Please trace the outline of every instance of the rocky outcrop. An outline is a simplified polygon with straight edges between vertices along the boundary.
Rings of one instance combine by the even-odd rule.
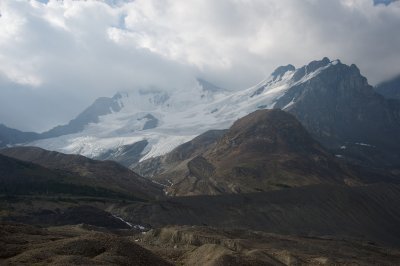
[[[369,166],[372,160],[377,167],[400,166],[400,143],[398,139],[400,132],[400,102],[392,101],[386,99],[374,91],[373,87],[369,85],[366,78],[361,75],[359,69],[354,65],[349,66],[337,61],[332,65],[325,68],[319,74],[305,82],[291,87],[276,103],[274,107],[282,109],[294,115],[311,134],[317,140],[326,147],[334,150],[336,154],[346,158],[351,161]],[[321,61],[315,61],[295,72],[294,79],[298,79],[317,68],[327,66],[330,61],[325,58]],[[381,160],[373,160],[366,147],[374,147],[375,152],[381,155]],[[358,143],[363,145],[358,145],[358,149],[346,150],[346,146],[353,146]]]

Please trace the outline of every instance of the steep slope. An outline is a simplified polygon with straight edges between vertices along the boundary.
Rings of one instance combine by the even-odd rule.
[[[222,137],[226,130],[210,130],[185,143],[180,145],[170,152],[162,156],[159,156],[145,160],[136,165],[133,170],[143,176],[153,179],[155,179],[159,182],[165,185],[170,185],[171,181],[170,178],[175,179],[175,176],[181,176],[186,170],[186,163],[196,156],[200,155],[216,143],[217,140]]]
[[[379,93],[388,99],[395,99],[400,100],[400,75],[390,80],[383,82],[379,84],[375,87],[375,91]]]
[[[136,174],[130,170],[112,161],[97,161],[78,155],[69,155],[45,150],[35,147],[15,147],[0,150],[1,154],[21,160],[37,164],[47,168],[62,171],[73,175],[80,178],[84,182],[88,182],[101,188],[109,189],[140,198],[149,199],[157,197],[161,195],[161,190],[160,186]]]
[[[167,167],[158,171],[155,176],[156,180],[173,183],[166,189],[169,195],[189,195],[235,193],[244,193],[270,190],[275,189],[325,183],[338,184],[351,184],[359,182],[356,176],[345,167],[338,163],[332,155],[316,142],[293,116],[281,110],[274,109],[272,110],[258,110],[236,121],[230,129],[221,136],[222,131],[208,138],[209,133],[179,147],[162,159]],[[196,147],[196,142],[204,144]],[[172,164],[168,164],[168,160],[172,160]],[[185,155],[184,150],[190,151]],[[184,147],[190,146],[192,150]],[[209,140],[208,144],[205,140]]]
[[[354,161],[361,163],[367,161],[363,164],[382,166],[393,165],[400,168],[400,145],[398,138],[400,131],[400,102],[387,100],[373,91],[373,87],[368,84],[366,78],[361,75],[358,68],[354,65],[348,66],[338,62],[334,66],[329,67],[307,82],[292,86],[276,103],[274,108],[280,108],[293,114],[317,140],[327,147],[337,150],[337,153]],[[315,61],[296,71],[294,79],[300,78],[308,72],[332,64],[326,58],[321,61]]]

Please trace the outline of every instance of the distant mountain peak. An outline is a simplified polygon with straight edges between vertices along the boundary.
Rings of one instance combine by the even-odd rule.
[[[126,98],[127,93],[125,92],[117,92],[112,98],[112,99],[117,100],[123,98],[125,96]]]
[[[223,91],[226,90],[222,88],[218,86],[217,86],[210,82],[206,80],[201,78],[197,78],[197,80],[198,84],[202,87],[203,91],[212,92],[216,92]]]
[[[328,57],[324,57],[322,60],[318,60],[312,61],[307,65],[305,66],[306,72],[307,73],[313,72],[318,69],[322,67],[324,67],[331,63],[331,61]]]
[[[274,80],[283,76],[286,72],[291,71],[295,71],[296,69],[293,65],[289,64],[285,66],[281,66],[277,68],[272,72],[271,76],[275,77],[273,78]]]

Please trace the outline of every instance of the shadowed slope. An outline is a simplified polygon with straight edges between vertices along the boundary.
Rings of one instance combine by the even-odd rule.
[[[88,182],[103,188],[112,189],[127,194],[133,195],[140,198],[150,199],[161,195],[161,187],[158,185],[136,174],[130,170],[112,161],[97,161],[78,155],[68,155],[35,147],[15,147],[0,150],[1,154],[21,160],[41,165],[47,168],[66,172],[81,178],[82,182]]]
[[[272,110],[260,110],[252,113],[236,121],[228,131],[219,131],[211,137],[207,137],[212,133],[208,132],[194,140],[180,146],[170,153],[162,157],[143,162],[137,169],[146,174],[146,169],[153,169],[152,177],[165,184],[173,183],[167,190],[170,195],[189,195],[257,192],[283,188],[325,183],[336,184],[350,184],[361,183],[354,173],[338,162],[335,158],[313,139],[297,120],[291,115],[283,111],[276,109]]]

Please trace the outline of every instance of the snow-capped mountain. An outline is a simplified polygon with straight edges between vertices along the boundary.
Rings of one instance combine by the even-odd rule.
[[[123,151],[135,143],[146,141],[147,145],[140,152],[140,160],[162,155],[183,143],[210,129],[226,129],[236,120],[258,109],[273,108],[278,99],[282,97],[291,87],[306,82],[326,69],[337,63],[337,61],[332,61],[316,69],[304,72],[300,77],[298,71],[291,65],[277,68],[269,77],[253,87],[243,90],[233,92],[219,88],[206,81],[198,79],[195,86],[172,92],[159,89],[142,90],[127,92],[120,92],[111,98],[101,98],[95,102],[93,106],[99,106],[99,102],[103,103],[99,117],[88,120],[86,125],[80,124],[82,131],[40,140],[27,144],[65,153],[79,154],[93,158],[102,158],[106,154],[111,155],[116,153],[123,157]],[[290,106],[293,102],[289,102],[283,109]],[[89,107],[84,113],[95,108]],[[103,107],[106,103],[107,110]]]
[[[313,136],[325,145],[334,149],[353,142],[367,143],[372,145],[379,144],[376,140],[388,140],[399,132],[396,111],[383,98],[374,92],[356,66],[348,66],[337,60],[331,61],[326,57],[320,61],[314,61],[298,69],[291,65],[278,67],[269,77],[251,88],[238,91],[231,91],[219,88],[206,81],[199,79],[191,87],[173,91],[158,89],[137,90],[128,92],[120,92],[111,98],[101,98],[68,125],[59,127],[65,134],[32,142],[27,144],[65,153],[80,154],[91,158],[115,160],[132,167],[139,161],[165,154],[181,144],[211,129],[225,129],[230,127],[234,121],[258,109],[279,108],[293,113]],[[385,136],[376,135],[378,125],[377,116],[387,129]],[[374,111],[368,107],[375,105]]]

